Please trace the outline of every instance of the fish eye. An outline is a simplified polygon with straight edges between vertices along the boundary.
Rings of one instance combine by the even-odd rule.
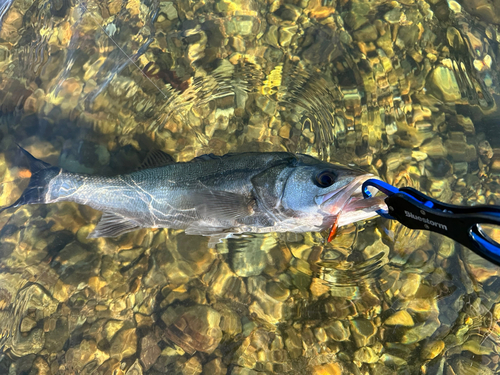
[[[317,186],[324,188],[328,187],[334,184],[336,176],[333,172],[329,170],[327,170],[320,172],[316,177],[315,182]]]

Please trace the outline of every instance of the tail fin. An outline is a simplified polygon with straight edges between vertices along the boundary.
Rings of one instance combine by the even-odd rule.
[[[20,149],[27,158],[29,162],[29,168],[31,173],[31,177],[28,186],[24,191],[19,199],[11,205],[6,207],[0,208],[0,213],[7,209],[17,207],[28,204],[36,204],[45,203],[45,198],[49,182],[62,170],[58,167],[55,167],[34,157],[27,151],[18,145]]]

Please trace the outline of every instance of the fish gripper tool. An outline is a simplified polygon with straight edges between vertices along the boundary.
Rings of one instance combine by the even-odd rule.
[[[374,194],[368,189],[372,187],[387,195],[385,199],[387,210],[380,209],[377,213],[387,219],[396,220],[408,228],[413,229],[427,230],[441,234],[465,246],[484,258],[500,266],[500,244],[488,236],[482,228],[480,224],[487,224],[500,226],[500,207],[491,205],[461,206],[443,203],[428,196],[413,188],[405,187],[399,189],[378,179],[369,179],[362,185],[362,193],[365,198],[371,198]]]

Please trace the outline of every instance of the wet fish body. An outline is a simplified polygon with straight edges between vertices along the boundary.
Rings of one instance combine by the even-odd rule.
[[[339,226],[374,216],[381,203],[380,199],[363,200],[359,190],[362,182],[373,176],[338,165],[320,161],[310,156],[283,152],[229,154],[224,156],[204,155],[187,162],[171,163],[112,177],[95,176],[68,172],[37,159],[26,151],[22,150],[30,161],[31,177],[28,187],[14,204],[3,209],[29,204],[45,204],[66,201],[86,205],[103,212],[103,216],[89,237],[113,237],[140,228],[163,228],[184,229],[187,234],[210,236],[219,239],[235,233],[296,232],[321,231],[329,228],[336,220]]]

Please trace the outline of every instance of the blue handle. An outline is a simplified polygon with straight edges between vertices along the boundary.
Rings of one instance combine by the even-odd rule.
[[[399,189],[387,183],[377,179],[368,179],[363,183],[362,188],[362,192],[364,197],[366,198],[370,198],[374,195],[368,190],[368,187],[374,187],[388,196],[395,194],[400,192]]]
[[[477,224],[476,226],[472,228],[469,234],[471,238],[475,243],[477,247],[477,249],[483,256],[497,264],[500,264],[500,244],[499,244],[488,236],[486,233],[485,234]]]
[[[368,187],[374,187],[388,196],[390,196],[399,192],[399,189],[387,183],[377,179],[369,179],[364,182],[362,186],[362,192],[365,199],[373,197],[373,194],[369,191]],[[394,220],[395,218],[390,215],[387,210],[380,209],[376,211],[377,214],[387,219]]]

